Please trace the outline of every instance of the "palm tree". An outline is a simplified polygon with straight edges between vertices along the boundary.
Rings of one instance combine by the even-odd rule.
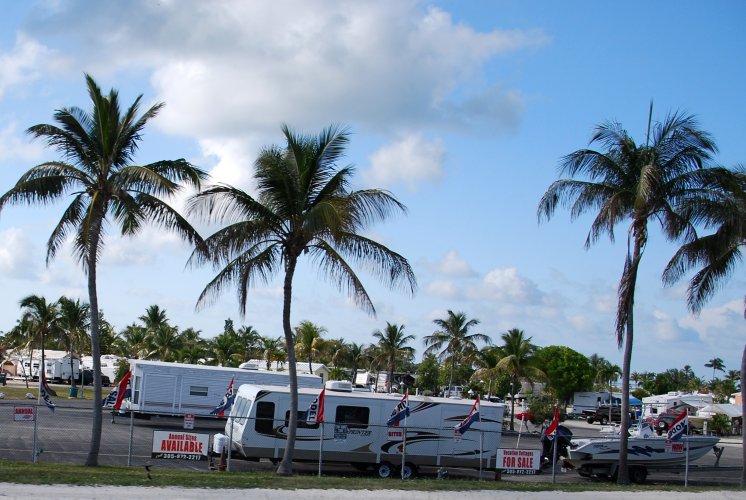
[[[353,342],[353,343],[347,345],[345,352],[345,357],[351,372],[351,383],[355,384],[358,368],[365,362],[365,351],[364,346]]]
[[[48,303],[44,297],[34,295],[30,295],[22,299],[19,304],[22,309],[22,317],[20,323],[24,325],[29,335],[29,344],[35,340],[40,341],[41,356],[39,378],[45,369],[45,344],[48,337],[54,338],[58,337],[60,332],[59,323],[59,308],[57,302]]]
[[[243,359],[244,346],[235,332],[223,332],[212,339],[209,345],[208,350],[212,357],[212,362],[218,366],[231,367],[235,367],[239,365]]]
[[[267,370],[270,370],[273,361],[279,361],[285,358],[284,339],[279,337],[273,339],[266,337],[260,337],[259,342],[259,347],[266,362],[266,366]]]
[[[387,388],[390,393],[392,389],[393,377],[397,362],[403,358],[409,357],[414,354],[414,349],[405,344],[415,339],[415,335],[404,335],[404,325],[398,325],[387,322],[386,327],[382,330],[377,330],[373,332],[372,336],[378,340],[377,346],[380,350],[380,356],[386,360],[386,365],[388,370],[387,383]]]
[[[68,238],[74,234],[74,253],[88,277],[88,291],[91,314],[91,349],[94,373],[94,400],[102,400],[99,331],[99,309],[97,291],[96,268],[103,250],[105,221],[115,221],[124,236],[136,235],[145,223],[150,221],[177,232],[192,243],[200,243],[199,236],[189,223],[163,200],[177,192],[182,182],[198,188],[207,174],[183,160],[160,161],[144,166],[131,165],[146,123],[158,113],[164,104],[156,104],[138,117],[141,95],[122,115],[119,105],[118,92],[113,89],[105,96],[91,76],[85,75],[92,106],[90,113],[76,107],[57,110],[54,117],[59,126],[39,123],[26,131],[35,138],[42,138],[62,155],[65,160],[44,162],[24,173],[13,188],[0,197],[0,210],[8,204],[29,203],[51,203],[69,193],[74,198],[64,212],[47,243],[47,263],[51,261]],[[85,464],[89,466],[97,465],[101,439],[102,411],[100,405],[94,405],[91,444]]]
[[[320,353],[323,340],[322,336],[328,331],[324,328],[316,325],[310,321],[304,319],[295,329],[295,349],[299,356],[303,356],[307,359],[309,368],[309,373],[313,373],[312,363],[315,356]]]
[[[644,145],[637,145],[619,123],[611,122],[598,126],[590,144],[598,143],[605,148],[603,152],[587,149],[578,150],[561,159],[561,174],[568,174],[571,178],[555,181],[543,196],[538,207],[539,220],[551,217],[559,204],[569,206],[573,220],[589,211],[598,210],[586,240],[587,249],[605,232],[614,240],[614,226],[628,219],[627,254],[618,289],[618,303],[616,319],[616,335],[619,348],[624,347],[622,386],[622,429],[629,425],[629,381],[633,340],[633,311],[636,283],[640,262],[648,240],[649,223],[656,220],[660,223],[666,237],[673,240],[692,232],[692,226],[680,210],[682,201],[687,198],[695,198],[702,188],[702,169],[717,149],[709,134],[699,130],[694,117],[674,113],[653,128],[652,135],[649,126],[648,139]],[[622,432],[620,443],[619,484],[629,484],[627,464],[628,435]],[[575,179],[576,175],[587,179]]]
[[[717,357],[708,361],[704,366],[708,368],[712,368],[713,372],[712,381],[715,382],[715,370],[725,372],[725,367],[724,363],[722,359]]]
[[[524,331],[519,329],[511,329],[500,336],[504,343],[500,348],[501,356],[496,368],[510,377],[511,387],[511,414],[510,431],[514,430],[514,410],[516,387],[520,388],[520,383],[523,378],[532,383],[536,379],[544,377],[544,373],[539,368],[535,366],[535,353],[537,348],[531,341],[532,337],[525,337]]]
[[[471,382],[488,381],[488,400],[492,395],[493,382],[501,375],[498,364],[503,354],[501,349],[496,346],[487,346],[478,351],[475,363],[478,368],[471,376]]]
[[[76,380],[74,374],[74,365],[73,360],[75,351],[81,352],[77,349],[90,342],[88,331],[90,324],[90,310],[87,304],[81,304],[79,299],[73,300],[63,296],[58,300],[59,312],[58,324],[60,331],[60,335],[64,340],[64,342],[70,355],[71,379],[71,387],[76,387]]]
[[[166,311],[157,305],[148,306],[145,313],[137,318],[143,323],[144,327],[149,334],[152,335],[163,326],[169,326],[169,320]]]
[[[148,359],[157,359],[161,361],[173,361],[177,353],[183,346],[177,327],[174,327],[167,324],[161,324],[154,330],[149,330],[149,336],[148,341],[150,349],[148,353]]]
[[[244,353],[243,355],[245,360],[253,359],[260,349],[260,340],[261,336],[255,328],[249,325],[250,326],[243,326],[236,332],[240,341],[244,347]]]
[[[375,314],[373,303],[348,260],[375,270],[376,275],[390,285],[406,287],[413,293],[416,287],[414,273],[405,258],[361,234],[373,222],[384,220],[394,212],[405,211],[405,207],[387,191],[371,189],[353,191],[348,188],[355,169],[351,166],[337,168],[348,142],[348,132],[331,126],[316,137],[299,135],[282,126],[287,145],[264,148],[254,165],[258,193],[256,198],[234,187],[223,185],[214,186],[194,196],[190,204],[191,212],[205,216],[214,223],[229,223],[206,240],[207,250],[193,253],[193,264],[209,262],[221,270],[200,295],[198,304],[204,305],[232,285],[236,285],[241,314],[245,313],[248,290],[256,281],[266,281],[273,275],[283,271],[283,326],[288,354],[291,399],[286,448],[277,472],[283,475],[291,474],[297,423],[298,398],[297,393],[296,360],[290,317],[293,279],[300,256],[309,254],[319,265],[325,276],[353,297],[358,305],[371,314]]]
[[[121,333],[117,345],[117,349],[120,355],[130,358],[146,359],[150,352],[150,345],[148,333],[145,327],[134,324],[130,324]]]
[[[192,364],[200,364],[205,356],[205,349],[199,344],[189,344],[184,346],[175,353],[174,357],[178,362]]]
[[[425,356],[432,354],[437,355],[438,360],[442,362],[448,362],[450,366],[449,387],[449,394],[453,385],[453,373],[456,365],[478,352],[477,342],[483,342],[490,344],[490,338],[486,335],[479,333],[470,334],[469,330],[480,323],[478,319],[468,319],[463,312],[455,313],[449,309],[447,318],[432,321],[440,328],[432,334],[424,338],[424,343],[427,348],[424,352]]]

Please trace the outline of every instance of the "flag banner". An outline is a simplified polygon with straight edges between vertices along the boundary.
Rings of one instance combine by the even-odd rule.
[[[399,422],[409,416],[410,412],[408,402],[408,391],[406,391],[402,398],[393,410],[388,420],[387,421],[387,425],[392,426],[399,426]]]
[[[552,422],[550,424],[545,431],[544,434],[548,436],[550,435],[554,435],[556,432],[558,427],[559,421],[559,414],[558,407],[555,406],[554,415]]]
[[[473,423],[480,420],[480,401],[478,395],[474,404],[468,416],[461,422],[455,426],[455,430],[458,434],[462,434],[468,430]]]
[[[313,400],[308,409],[306,413],[306,424],[311,425],[324,422],[324,409],[325,387],[323,387],[318,397]]]
[[[131,371],[128,371],[126,375],[122,377],[122,379],[119,384],[117,390],[116,400],[114,404],[114,410],[119,410],[125,397],[128,397],[128,386],[132,373]]]
[[[224,416],[225,412],[229,410],[232,407],[234,399],[234,392],[233,390],[234,378],[232,377],[228,386],[226,393],[224,397],[218,405],[209,414],[220,416]]]
[[[674,441],[680,440],[682,436],[688,433],[688,416],[687,412],[682,412],[679,416],[671,425],[668,431],[667,436],[668,439]]]
[[[116,403],[118,392],[118,386],[115,386],[110,392],[102,401],[102,407],[105,407],[112,406]]]
[[[40,384],[39,389],[39,393],[44,402],[49,409],[54,412],[55,408],[55,404],[51,401],[50,396],[51,391],[48,386],[44,372],[40,370],[40,375],[39,382]]]

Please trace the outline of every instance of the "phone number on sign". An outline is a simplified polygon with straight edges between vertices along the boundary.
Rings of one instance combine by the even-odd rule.
[[[174,459],[193,460],[197,461],[202,460],[207,460],[203,455],[199,455],[176,453],[154,453],[151,458],[168,459]]]

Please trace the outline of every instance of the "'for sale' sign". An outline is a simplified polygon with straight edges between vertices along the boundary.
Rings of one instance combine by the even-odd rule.
[[[540,467],[540,450],[530,449],[497,449],[496,462],[497,468],[502,469],[504,473],[511,474],[522,474],[531,475],[536,473]]]

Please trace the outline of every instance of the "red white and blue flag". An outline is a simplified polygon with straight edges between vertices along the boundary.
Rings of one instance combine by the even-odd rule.
[[[387,425],[392,426],[400,426],[399,422],[403,420],[410,415],[410,412],[408,402],[408,389],[401,399],[392,412],[388,420],[387,421]]]
[[[39,394],[41,398],[49,409],[54,412],[55,408],[55,404],[51,401],[50,394],[54,392],[48,387],[44,371],[40,369],[39,386]]]
[[[671,425],[669,429],[667,434],[667,438],[672,441],[680,440],[682,436],[688,433],[688,416],[687,412],[682,412]]]
[[[129,397],[132,391],[128,389],[128,386],[132,373],[130,370],[122,378],[119,384],[117,389],[116,400],[114,404],[114,410],[119,410],[125,397]]]
[[[480,402],[478,394],[475,401],[475,402],[468,416],[461,422],[455,426],[455,431],[460,434],[462,434],[466,432],[475,421],[480,421]]]
[[[544,434],[548,436],[550,435],[554,435],[556,432],[558,427],[559,421],[559,414],[558,407],[555,407],[553,420],[552,421],[545,431]]]
[[[234,382],[234,378],[232,377],[228,386],[226,393],[224,397],[221,401],[209,414],[220,416],[224,416],[224,413],[229,410],[232,406],[234,401],[234,393],[233,388]]]
[[[323,388],[318,397],[314,399],[310,405],[306,413],[306,424],[311,425],[324,422],[324,410],[325,388]]]

